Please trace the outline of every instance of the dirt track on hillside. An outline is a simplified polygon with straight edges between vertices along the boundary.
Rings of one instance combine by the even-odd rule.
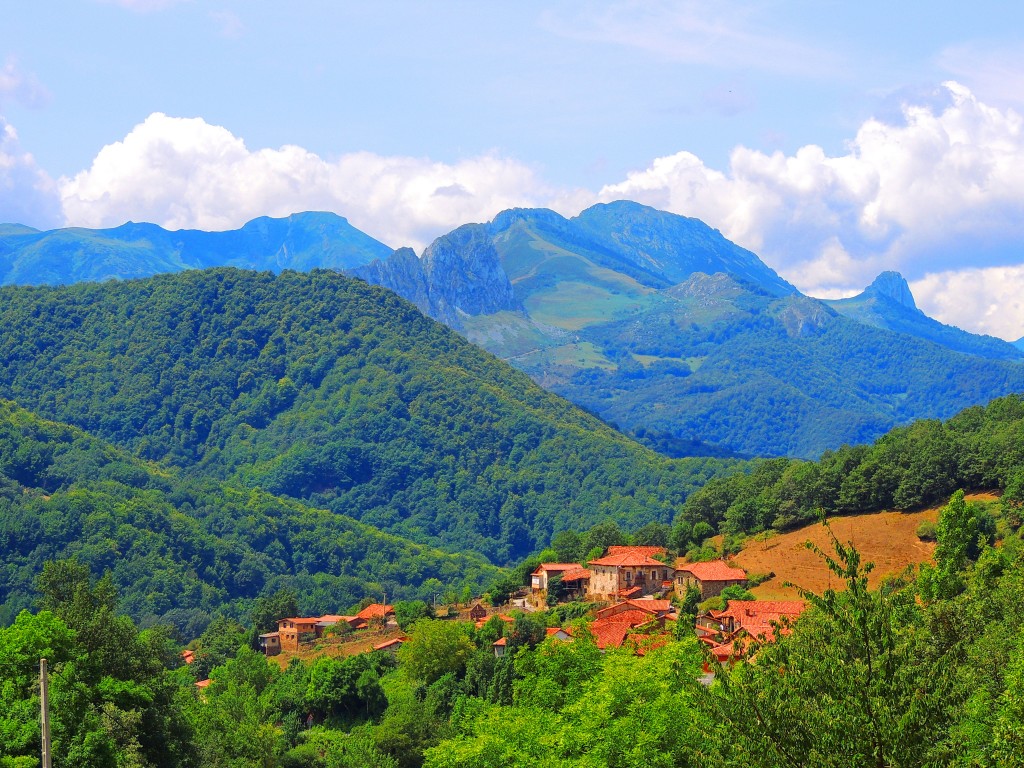
[[[750,574],[773,573],[777,576],[750,590],[761,600],[799,599],[797,589],[783,585],[789,582],[819,594],[828,587],[837,588],[842,586],[819,557],[805,547],[805,542],[810,541],[829,554],[834,554],[826,529],[818,523],[797,530],[772,536],[762,541],[751,541],[733,561]],[[906,566],[933,560],[934,544],[920,541],[914,532],[923,520],[936,521],[940,507],[912,513],[886,512],[831,518],[829,523],[834,534],[843,543],[852,542],[861,554],[862,562],[875,562],[875,567],[869,577],[870,587],[876,587],[884,577],[902,571]],[[967,499],[992,500],[997,498],[991,494],[969,494]]]

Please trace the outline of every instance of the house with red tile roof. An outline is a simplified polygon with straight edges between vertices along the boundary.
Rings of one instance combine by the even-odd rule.
[[[627,623],[621,622],[611,622],[602,624],[597,622],[594,622],[589,625],[589,629],[594,639],[596,646],[602,650],[621,647],[629,633],[631,628]]]
[[[663,583],[672,578],[673,568],[665,563],[655,559],[652,555],[664,555],[665,549],[660,547],[625,547],[615,546],[609,548],[605,555],[588,563],[591,574],[587,596],[592,599],[616,599],[624,593],[631,595],[648,594],[661,591]]]
[[[492,643],[493,652],[496,658],[500,658],[505,655],[507,648],[507,637],[503,637]]]
[[[364,608],[356,614],[358,618],[367,622],[377,621],[382,624],[386,624],[389,618],[394,616],[394,611],[393,606],[373,603]]]
[[[496,617],[507,624],[511,624],[515,621],[514,617],[504,614],[496,614],[493,616],[484,618],[477,620],[474,624],[476,629],[480,629],[491,619]]]
[[[550,580],[553,576],[580,569],[580,565],[576,563],[541,563],[531,575],[531,586],[534,592],[547,591]]]
[[[778,633],[788,633],[788,624],[796,619],[806,608],[804,601],[731,601],[724,611],[711,610],[697,617],[696,630],[698,640],[707,646],[720,663],[731,663],[746,656],[750,645],[753,641],[772,642]]]
[[[702,601],[717,596],[728,586],[737,585],[745,586],[747,579],[745,571],[730,565],[723,560],[695,563],[688,563],[678,560],[675,569],[674,585],[677,595],[684,595],[690,586],[695,586],[700,590]]]
[[[774,639],[777,625],[783,626],[796,619],[806,608],[805,601],[741,601],[735,600],[730,602],[724,611],[709,611],[711,618],[719,622],[724,629],[725,634],[733,635],[741,630],[752,638],[769,641]]]
[[[387,640],[373,646],[373,651],[385,651],[392,654],[397,653],[398,649],[410,638],[403,636]]]
[[[578,565],[576,568],[566,571],[561,574],[561,582],[567,598],[572,599],[583,599],[587,594],[592,574],[590,570]]]
[[[595,614],[598,620],[609,618],[631,611],[639,611],[647,615],[649,619],[654,618],[658,620],[676,612],[670,600],[646,599],[628,599],[599,610]]]
[[[319,617],[292,617],[278,620],[278,637],[280,649],[296,652],[302,643],[312,642],[317,636],[317,624],[320,620]]]

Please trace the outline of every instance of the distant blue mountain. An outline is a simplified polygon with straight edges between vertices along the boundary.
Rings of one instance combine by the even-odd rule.
[[[330,212],[307,212],[276,219],[267,217],[256,218],[237,230],[221,232],[190,230],[169,231],[153,224],[130,222],[112,229],[67,228],[43,232],[19,225],[0,225],[0,284],[68,284],[83,281],[136,278],[191,269],[225,266],[279,272],[285,269],[304,271],[318,267],[341,270],[353,268],[390,255],[393,250],[350,225],[346,219]]]
[[[829,304],[805,296],[756,257],[702,222],[625,201],[591,207],[571,220],[545,209],[515,209],[502,212],[491,223],[465,225],[431,243],[419,259],[407,249],[350,272],[371,282],[386,286],[541,383],[657,449],[675,454],[819,456],[823,450],[872,440],[893,427],[916,419],[948,417],[965,407],[1024,388],[1024,356],[1017,347],[990,337],[975,336],[932,320],[918,310],[906,281],[896,273],[884,273],[859,297]]]
[[[890,271],[881,273],[872,284],[857,296],[838,300],[828,300],[824,302],[842,315],[874,327],[895,331],[938,344],[951,350],[993,359],[1012,360],[1024,360],[1024,347],[990,336],[972,334],[961,329],[943,324],[929,317],[918,309],[906,280],[899,273]]]

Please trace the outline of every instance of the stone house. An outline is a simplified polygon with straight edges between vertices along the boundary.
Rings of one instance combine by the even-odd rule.
[[[746,573],[742,569],[731,566],[722,560],[708,562],[690,563],[678,561],[675,568],[674,585],[677,596],[683,596],[691,585],[697,587],[700,591],[702,601],[719,595],[726,587],[734,585],[745,586],[747,581]]]

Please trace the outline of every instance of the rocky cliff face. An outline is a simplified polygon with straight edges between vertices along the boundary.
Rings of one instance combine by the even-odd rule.
[[[900,273],[893,271],[887,271],[880,274],[864,292],[865,296],[886,298],[894,301],[904,307],[917,310],[915,301],[908,283]]]
[[[430,288],[431,315],[450,325],[457,325],[459,315],[481,315],[519,308],[513,289],[485,225],[470,224],[459,228],[435,240],[424,252],[422,259]]]
[[[462,329],[461,317],[487,314],[520,308],[510,282],[484,225],[465,225],[438,239],[425,249],[422,258],[417,258],[411,249],[401,248],[385,260],[376,260],[370,264],[346,271],[351,275],[387,288],[412,302],[427,315],[453,328]]]
[[[430,293],[426,275],[421,261],[411,248],[400,248],[386,259],[377,259],[366,265],[348,270],[347,274],[360,278],[371,284],[379,285],[393,291],[414,304],[425,314],[431,315]]]

